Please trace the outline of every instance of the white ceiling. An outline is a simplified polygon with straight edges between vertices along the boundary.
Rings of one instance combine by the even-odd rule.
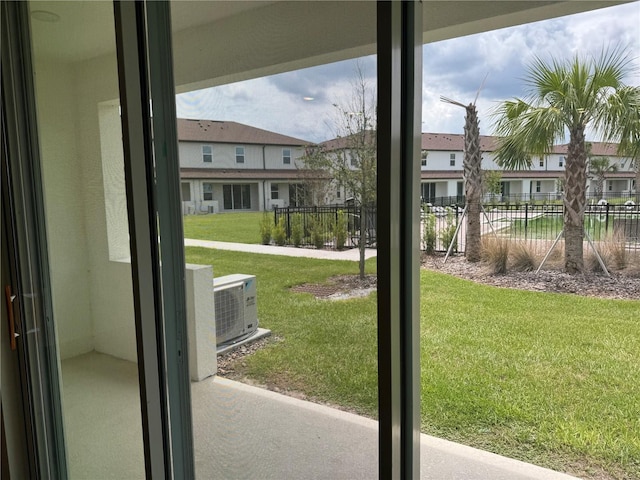
[[[287,2],[245,1],[175,1],[171,3],[174,38],[174,56],[177,83],[188,88],[223,83],[375,53],[375,1],[340,2],[307,0]],[[489,1],[481,0],[459,1],[450,0],[436,1],[425,0],[423,4],[424,43],[595,9],[625,2],[609,0],[535,1]],[[52,12],[61,17],[58,22],[49,23],[32,18],[34,44],[39,56],[65,62],[78,62],[114,52],[113,7],[110,1],[30,2],[30,9]],[[191,75],[181,74],[180,62],[196,54],[206,66]]]

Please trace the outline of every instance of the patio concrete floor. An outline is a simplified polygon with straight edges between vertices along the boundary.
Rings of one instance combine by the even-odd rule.
[[[192,383],[192,402],[196,474],[199,479],[377,479],[377,422],[367,418],[225,379],[211,377],[201,382]],[[71,475],[71,479],[121,479],[144,478],[144,472],[137,369],[136,364],[94,352],[62,361],[65,428]],[[484,480],[567,480],[574,477],[432,437],[421,435],[421,478],[439,480],[453,479]]]

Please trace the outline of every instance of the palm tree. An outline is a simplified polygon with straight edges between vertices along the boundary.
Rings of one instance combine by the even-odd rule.
[[[482,154],[480,147],[480,134],[477,110],[474,102],[466,105],[445,97],[441,97],[442,101],[464,108],[466,112],[464,131],[464,151],[463,168],[466,208],[465,258],[470,262],[478,262],[481,258],[481,225],[480,221],[482,190],[482,172],[481,168]]]
[[[541,156],[549,153],[556,141],[563,141],[568,131],[569,141],[565,169],[564,214],[565,270],[570,273],[580,273],[584,267],[583,255],[584,213],[586,202],[587,161],[586,134],[587,128],[606,142],[624,141],[637,128],[629,125],[629,119],[638,118],[640,87],[630,87],[623,84],[623,78],[632,71],[630,53],[620,49],[604,50],[598,58],[583,59],[578,56],[566,61],[552,59],[548,62],[536,57],[528,71],[525,81],[530,93],[524,100],[518,98],[501,103],[496,110],[496,133],[499,137],[496,159],[501,166],[512,169],[530,168],[532,155]]]
[[[607,173],[615,173],[619,170],[616,164],[611,164],[609,157],[594,157],[588,159],[589,175],[595,179],[595,192],[597,196],[602,197],[604,188],[604,182]]]

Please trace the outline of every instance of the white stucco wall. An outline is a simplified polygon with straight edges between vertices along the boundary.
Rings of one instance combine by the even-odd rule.
[[[90,282],[89,253],[86,238],[88,228],[85,223],[85,202],[83,196],[83,186],[87,173],[78,153],[78,140],[76,128],[77,110],[74,70],[71,66],[44,62],[39,58],[36,47],[35,59],[37,108],[45,206],[54,316],[61,356],[63,358],[88,352],[93,349],[93,324],[90,297]]]

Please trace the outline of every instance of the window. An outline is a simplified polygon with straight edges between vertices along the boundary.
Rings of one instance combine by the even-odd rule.
[[[186,182],[182,182],[181,185],[181,191],[182,201],[191,201],[191,194],[190,183]]]
[[[535,188],[536,188],[536,192],[539,193],[541,192],[541,181],[536,181]]]
[[[202,148],[202,161],[205,163],[212,163],[212,158],[213,160],[212,153],[212,146],[210,145],[203,145]]]
[[[540,167],[544,167],[544,159],[542,156],[539,161],[539,165]]]
[[[564,166],[565,158],[566,157],[562,156],[560,157],[559,158],[559,167],[563,167]]]
[[[240,185],[223,185],[223,206],[225,210],[251,209],[251,200],[250,185],[246,184]]]
[[[339,199],[341,198],[341,191],[339,186],[336,191],[336,198]]]
[[[421,158],[421,166],[427,166],[427,162],[428,152],[426,151],[422,151]]]
[[[456,155],[455,153],[451,153],[450,156],[450,166],[455,166],[456,162]]]
[[[279,185],[277,184],[272,183],[271,186],[271,199],[274,200],[278,200],[279,196]]]
[[[282,156],[283,164],[288,165],[292,164],[291,163],[291,149],[290,149],[287,148],[282,150]]]
[[[457,196],[461,197],[462,196],[464,195],[464,182],[460,181],[458,181],[457,184]]]
[[[236,155],[236,163],[240,163],[244,164],[245,162],[245,148],[241,146],[237,146],[235,150],[236,150],[235,157]]]
[[[213,200],[213,184],[211,183],[203,183],[203,200],[205,201],[209,201]]]

